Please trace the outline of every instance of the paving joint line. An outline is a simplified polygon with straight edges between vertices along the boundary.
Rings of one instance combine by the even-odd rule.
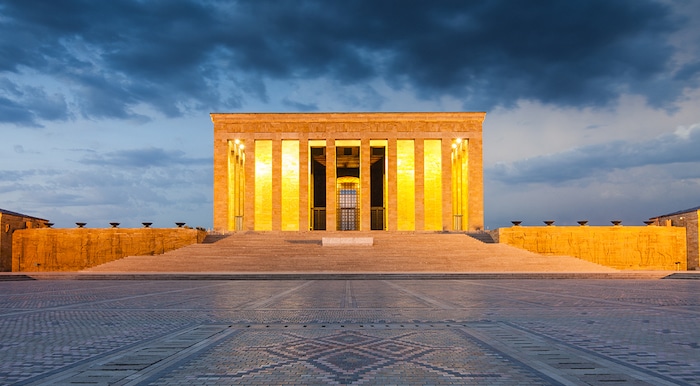
[[[95,301],[70,304],[59,306],[42,308],[8,313],[6,314],[0,314],[0,317],[16,316],[40,312],[55,311],[69,309],[81,309],[82,307],[108,303],[118,301],[143,298],[145,297],[160,296],[168,294],[184,292],[206,288],[226,285],[228,283],[218,283],[199,287],[165,291],[157,292],[153,292],[146,294],[129,296]]]
[[[679,308],[681,306],[658,306],[635,303],[636,302],[626,302],[618,300],[612,300],[590,297],[571,295],[545,291],[521,288],[516,288],[499,285],[478,283],[470,280],[469,284],[488,287],[493,287],[518,292],[528,292],[573,299],[586,300],[614,305],[632,306],[638,308],[650,309],[667,312],[671,310],[675,312],[686,313],[700,315],[700,311],[691,310]],[[459,283],[464,281],[455,281]]]
[[[426,304],[438,307],[445,310],[454,310],[460,308],[453,305],[441,301],[434,298],[430,296],[420,294],[405,287],[395,283],[385,280],[382,281],[382,282],[404,293],[412,296],[420,300]]]
[[[681,381],[675,379],[646,368],[617,359],[613,357],[590,350],[547,335],[539,332],[530,330],[526,328],[510,322],[505,321],[500,323],[509,327],[527,334],[533,335],[549,341],[555,342],[555,344],[565,346],[570,349],[585,355],[595,361],[602,361],[613,364],[617,367],[622,367],[626,370],[631,371],[638,374],[641,373],[654,377],[654,382],[659,382],[660,379],[674,385],[686,385],[690,386],[691,384]],[[645,377],[639,376],[644,380]]]
[[[179,366],[184,363],[191,361],[193,357],[226,339],[228,339],[240,333],[240,330],[227,326],[218,333],[187,348],[137,373],[125,378],[124,382],[115,383],[115,385],[123,386],[146,385],[160,378],[171,369]]]
[[[146,342],[142,341],[129,347],[120,349],[116,352],[96,358],[91,358],[78,365],[74,365],[67,369],[63,369],[50,376],[38,376],[38,380],[22,383],[28,385],[45,386],[59,384],[106,383],[113,385],[132,385],[141,382],[143,376],[150,376],[175,362],[207,347],[217,341],[235,332],[229,325],[196,324],[164,335]],[[175,341],[179,338],[205,327],[219,327],[220,330],[201,340],[192,339],[193,343],[180,350],[175,349],[173,353],[165,353],[159,360],[157,355],[151,355],[152,364],[137,370],[129,369],[127,365],[121,364],[120,361],[131,356],[138,356],[139,352],[157,347],[159,342],[166,344],[171,341]],[[112,369],[100,369],[111,366],[124,366],[125,368],[116,371]],[[80,377],[89,377],[92,372],[94,378],[102,378],[104,379],[94,379],[90,382]],[[102,377],[94,376],[94,372],[107,374]],[[106,380],[104,378],[114,378]]]
[[[533,334],[526,330],[515,329],[515,334],[510,326],[499,322],[496,326],[488,327],[497,331],[488,334],[485,328],[476,326],[466,329],[460,329],[461,333],[472,340],[492,349],[516,363],[534,370],[564,385],[578,385],[582,383],[590,383],[581,378],[600,376],[609,378],[608,382],[618,381],[626,383],[625,377],[652,385],[686,385],[690,384],[662,375],[612,360],[604,356],[592,356],[576,347],[567,345],[552,339]],[[537,356],[550,351],[549,359],[553,361],[560,361],[561,368],[557,368],[543,359],[538,359]],[[499,335],[510,334],[511,341],[503,342]],[[544,341],[539,342],[533,336]],[[521,339],[515,343],[514,338]],[[606,380],[597,380],[598,383]],[[544,345],[547,349],[541,349]]]
[[[196,327],[198,324],[192,323],[182,327],[172,330],[147,338],[142,339],[136,342],[98,354],[88,358],[82,359],[70,364],[39,374],[30,377],[26,379],[20,380],[14,383],[16,385],[27,385],[34,384],[48,377],[52,377],[64,372],[69,371],[82,366],[88,365],[93,362],[106,358],[118,355],[123,352],[129,350],[137,349],[138,347],[150,345],[153,342],[168,336],[180,333]]]
[[[296,291],[311,285],[315,281],[305,281],[305,282],[297,286],[276,294],[272,296],[245,303],[239,306],[238,309],[245,310],[255,310],[260,309],[268,305],[273,303],[282,298]]]

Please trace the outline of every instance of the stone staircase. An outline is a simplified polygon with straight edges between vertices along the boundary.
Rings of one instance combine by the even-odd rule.
[[[238,232],[225,237],[209,238],[207,243],[195,244],[157,256],[131,256],[86,270],[90,272],[188,272],[295,273],[299,272],[316,273],[346,273],[477,272],[617,272],[613,269],[568,256],[543,256],[501,244],[485,243],[461,233],[417,232],[346,232]],[[373,246],[358,245],[322,246],[322,237],[331,238],[373,238]]]
[[[489,233],[483,231],[479,231],[477,232],[467,232],[466,234],[471,237],[482,242],[483,243],[487,243],[491,244],[495,243],[495,242],[493,238]]]
[[[209,233],[211,234],[207,234],[205,238],[202,242],[204,244],[212,244],[217,242],[229,236],[230,235],[224,234],[215,234]]]

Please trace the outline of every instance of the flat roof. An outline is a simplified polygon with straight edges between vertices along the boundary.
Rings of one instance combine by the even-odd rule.
[[[47,219],[40,218],[33,216],[28,215],[20,213],[7,210],[0,208],[0,213],[3,214],[11,215],[19,217],[23,217],[32,218],[34,219],[48,221]]]
[[[698,207],[695,207],[666,214],[653,217],[651,217],[651,219],[655,219],[657,218],[671,216],[685,213],[692,212],[700,210],[700,206],[696,206]]]

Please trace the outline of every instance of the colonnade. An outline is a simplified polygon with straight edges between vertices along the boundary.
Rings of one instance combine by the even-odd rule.
[[[344,114],[212,114],[215,134],[214,157],[214,229],[221,231],[259,231],[362,230],[415,231],[470,230],[483,228],[483,199],[481,126],[485,113],[348,113]]]

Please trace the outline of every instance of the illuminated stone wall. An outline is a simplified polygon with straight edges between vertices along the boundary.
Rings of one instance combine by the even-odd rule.
[[[674,227],[640,226],[547,226],[539,227],[517,226],[509,228],[501,228],[497,230],[498,242],[506,244],[543,255],[563,255],[572,256],[613,268],[625,270],[686,270],[686,228]]]
[[[39,228],[14,231],[13,237],[12,272],[69,271],[76,271],[105,263],[128,256],[145,255],[155,255],[196,243],[201,243],[206,235],[206,231],[194,229],[178,228],[167,229],[149,228],[118,228],[96,229],[81,228],[65,229]]]
[[[423,162],[423,194],[424,216],[424,230],[442,230],[442,207],[443,203],[442,196],[442,170],[441,141],[430,139],[424,141],[423,148],[424,157]],[[415,169],[418,172],[420,168]]]
[[[42,228],[47,226],[48,220],[41,219],[29,216],[23,215],[19,213],[0,210],[0,272],[10,272],[12,269],[12,241],[14,232],[21,229],[34,228]]]
[[[684,227],[686,230],[687,254],[687,264],[689,270],[700,270],[700,242],[699,238],[700,230],[699,220],[700,214],[700,210],[696,209],[690,210],[654,218],[656,225],[665,226]]]
[[[397,182],[396,194],[397,198],[397,230],[402,231],[411,230],[415,230],[415,163],[414,140],[397,140],[397,168],[396,168]]]
[[[325,147],[325,230],[335,230],[337,222],[336,193],[336,148],[358,147],[360,160],[359,172],[360,230],[369,230],[371,222],[370,185],[371,147],[383,147],[385,151],[385,196],[383,212],[386,230],[483,230],[483,193],[482,128],[485,113],[472,112],[468,113],[312,113],[211,114],[214,127],[214,230],[224,232],[238,230],[304,231],[312,228],[314,185],[310,174],[311,148]],[[460,216],[461,224],[455,221],[454,213]]]
[[[273,182],[272,178],[272,141],[268,140],[255,140],[255,171],[254,180],[255,194],[254,198],[255,202],[255,213],[254,211],[255,230],[272,230],[273,207],[272,202],[272,186]]]
[[[281,214],[282,230],[295,231],[300,230],[300,224],[299,220],[300,206],[299,183],[300,185],[299,140],[284,140],[282,143],[282,169],[281,173],[282,177],[281,194]]]

